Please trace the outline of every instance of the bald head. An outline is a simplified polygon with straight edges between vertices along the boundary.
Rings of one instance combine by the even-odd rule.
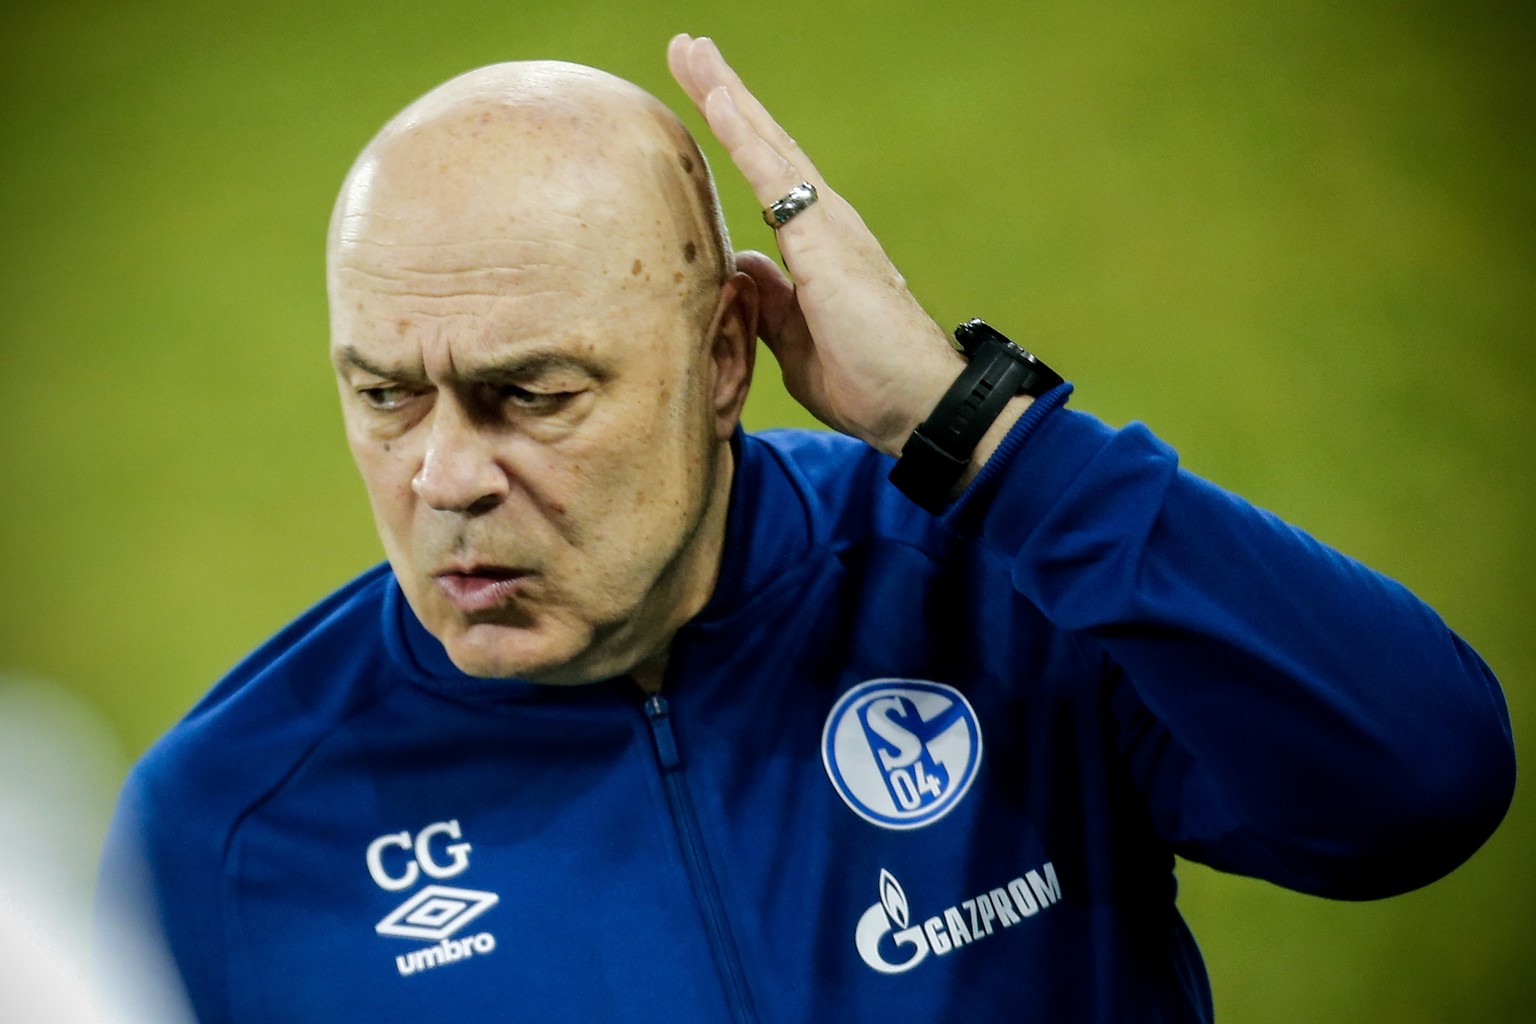
[[[615,301],[682,302],[687,309],[708,310],[734,265],[709,170],[690,134],[670,111],[647,92],[612,75],[580,65],[541,61],[498,64],[466,73],[429,92],[390,121],[364,150],[347,177],[333,214],[328,243],[328,275],[334,303],[348,270],[386,276],[416,269],[440,254],[457,270],[476,265],[526,288],[540,288],[540,270],[554,267],[607,277],[627,287]]]

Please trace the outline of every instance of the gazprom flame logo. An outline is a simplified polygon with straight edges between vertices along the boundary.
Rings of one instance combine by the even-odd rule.
[[[951,686],[918,680],[878,679],[859,684],[842,697],[829,714],[823,734],[823,761],[830,780],[848,806],[868,822],[890,829],[913,829],[933,823],[953,809],[973,782],[981,759],[982,741],[976,715],[964,696]]]
[[[855,937],[856,947],[862,959],[870,966],[882,973],[898,973],[911,969],[927,956],[929,948],[921,926],[909,927],[910,913],[907,897],[899,882],[886,870],[882,868],[879,878],[879,902],[867,909],[858,922]],[[911,951],[902,960],[887,961],[881,951],[882,938],[894,931],[893,941],[896,947],[910,947]]]

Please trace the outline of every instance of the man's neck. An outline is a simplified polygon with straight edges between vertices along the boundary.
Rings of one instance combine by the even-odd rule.
[[[734,452],[728,442],[723,445],[713,494],[685,554],[677,567],[682,584],[681,593],[664,633],[666,639],[662,647],[629,670],[628,674],[645,694],[659,694],[663,684],[671,643],[679,629],[704,609],[718,585],[724,554],[727,520],[735,470]]]

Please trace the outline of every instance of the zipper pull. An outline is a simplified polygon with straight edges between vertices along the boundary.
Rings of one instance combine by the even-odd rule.
[[[645,701],[644,708],[661,765],[666,770],[671,771],[681,768],[681,759],[670,719],[670,709],[666,699],[659,694],[654,694]]]

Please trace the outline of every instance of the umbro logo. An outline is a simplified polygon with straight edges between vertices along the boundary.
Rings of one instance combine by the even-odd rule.
[[[395,956],[397,971],[403,976],[494,951],[496,943],[493,934],[484,931],[458,940],[452,937],[499,902],[497,893],[432,883],[417,891],[374,926],[379,936],[423,940],[438,944]],[[432,823],[415,833],[404,831],[377,836],[367,847],[365,860],[371,879],[386,892],[409,889],[423,875],[439,880],[455,877],[469,870],[472,845],[465,841],[457,819]]]
[[[435,941],[450,937],[499,901],[498,894],[487,892],[429,884],[375,925],[376,932],[381,935]]]

